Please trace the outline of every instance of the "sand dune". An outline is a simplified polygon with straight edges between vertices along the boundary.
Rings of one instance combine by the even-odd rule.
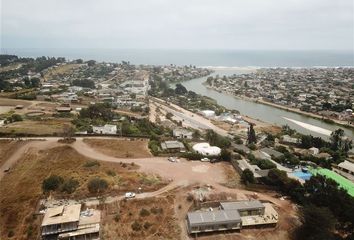
[[[313,125],[299,121],[285,117],[281,117],[284,119],[294,123],[297,125],[302,127],[308,130],[321,134],[328,136],[330,136],[332,132],[332,131],[326,129]]]

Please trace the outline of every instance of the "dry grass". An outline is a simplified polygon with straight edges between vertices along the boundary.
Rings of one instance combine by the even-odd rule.
[[[17,149],[26,144],[26,142],[24,141],[20,141],[4,140],[0,140],[0,167],[16,150]]]
[[[174,217],[174,199],[171,195],[166,197],[161,197],[137,200],[122,201],[116,204],[112,204],[105,207],[104,213],[103,230],[103,239],[111,240],[140,239],[180,239],[180,228],[177,221]],[[134,231],[131,226],[135,221],[141,225],[141,230]],[[149,212],[149,216],[143,216],[139,213],[144,208]]]
[[[9,230],[15,233],[14,239],[35,239],[39,232],[40,219],[34,216],[39,199],[44,197],[41,187],[43,180],[52,174],[56,174],[66,179],[73,178],[79,181],[80,185],[72,195],[59,192],[51,193],[54,198],[65,198],[80,199],[94,195],[89,193],[87,187],[87,182],[92,178],[97,176],[106,179],[109,184],[109,189],[103,194],[108,195],[120,195],[127,191],[133,191],[142,186],[143,191],[154,191],[166,185],[159,177],[150,176],[134,171],[137,167],[136,165],[104,162],[99,162],[99,165],[89,167],[85,166],[90,160],[79,154],[69,146],[63,146],[47,150],[38,152],[33,149],[27,153],[15,166],[11,172],[2,179],[0,190],[0,220],[1,232],[0,239],[7,239]],[[31,231],[32,227],[32,236],[27,236]]]
[[[62,133],[64,125],[71,125],[71,120],[69,119],[47,119],[49,120],[44,120],[38,121],[28,120],[17,122],[16,122],[6,125],[6,127],[0,128],[0,132],[3,133],[11,133],[15,134],[15,133],[39,135],[49,135],[58,134]]]
[[[23,105],[25,107],[29,106],[30,104],[31,106],[31,101],[29,101],[14,99],[4,98],[0,97],[0,106],[10,106]]]
[[[131,140],[127,139],[84,139],[83,141],[91,147],[107,155],[119,158],[138,158],[151,157],[152,155],[148,147],[148,140],[144,139]]]
[[[81,65],[77,64],[66,64],[54,68],[50,70],[46,73],[44,77],[45,79],[49,79],[57,77],[65,74],[69,74],[73,72],[73,70],[79,67]]]
[[[224,171],[226,178],[226,183],[224,184],[223,185],[227,186],[225,187],[234,188],[240,188],[242,184],[241,183],[241,179],[239,173],[230,165],[223,165]]]

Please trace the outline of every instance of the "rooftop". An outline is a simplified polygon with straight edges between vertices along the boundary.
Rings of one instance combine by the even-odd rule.
[[[80,216],[81,204],[76,204],[72,205],[66,206],[61,206],[52,208],[48,208],[44,216],[42,223],[42,228],[44,226],[57,224],[73,222],[79,221]]]
[[[230,202],[221,202],[220,204],[223,210],[242,210],[255,209],[264,208],[264,205],[258,200],[251,200],[253,201],[248,201]]]
[[[164,149],[171,149],[180,148],[184,148],[184,147],[183,143],[182,143],[178,141],[166,141],[162,143],[161,142],[161,147]]]
[[[219,224],[226,223],[232,221],[237,222],[241,222],[241,219],[239,214],[237,210],[216,210],[212,211],[205,211],[189,212],[187,216],[188,220],[191,225],[197,224],[198,225],[205,225],[217,223]]]
[[[354,165],[353,163],[346,160],[345,161],[338,164],[338,166],[344,169],[348,170],[352,172],[354,172]]]

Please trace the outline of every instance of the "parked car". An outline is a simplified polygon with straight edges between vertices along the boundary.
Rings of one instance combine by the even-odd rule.
[[[127,192],[126,194],[125,192],[125,197],[126,199],[133,198],[137,195],[133,192]]]
[[[201,161],[204,162],[210,162],[210,159],[208,158],[202,158]]]
[[[215,163],[219,161],[219,160],[215,158],[210,160],[211,163]]]
[[[176,157],[168,157],[168,161],[173,162],[177,162],[177,161]]]

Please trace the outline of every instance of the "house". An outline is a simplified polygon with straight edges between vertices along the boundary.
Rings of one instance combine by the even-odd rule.
[[[251,150],[246,146],[242,144],[234,144],[231,146],[235,149],[234,150],[238,151],[242,151],[247,154],[251,152]]]
[[[353,182],[354,184],[354,163],[351,162],[347,160],[344,160],[346,161],[340,163],[337,165],[332,165],[334,171],[346,178]]]
[[[192,139],[193,137],[193,133],[190,131],[186,129],[180,128],[178,128],[173,130],[173,136],[177,138],[184,139]]]
[[[275,150],[271,148],[263,148],[259,150],[266,155],[270,156],[268,157],[273,157],[278,158],[283,156],[284,154]]]
[[[266,170],[262,170],[256,165],[251,165],[247,160],[243,159],[242,160],[238,160],[234,163],[233,161],[232,164],[237,171],[238,171],[240,175],[244,170],[249,169],[253,174],[255,178],[259,178],[266,177],[268,176],[269,170],[265,169]]]
[[[308,149],[311,155],[315,155],[319,154],[319,149],[315,147],[312,147]]]
[[[215,111],[209,110],[204,110],[200,112],[204,117],[210,118],[215,117]]]
[[[94,133],[103,134],[116,134],[117,132],[117,126],[115,125],[107,124],[103,126],[93,126],[93,131]]]
[[[296,144],[300,143],[301,140],[298,138],[291,137],[288,135],[283,135],[281,139],[282,142],[285,143],[292,144]]]
[[[176,141],[165,141],[161,143],[161,146],[162,150],[170,152],[181,152],[185,151],[185,147],[182,142]]]
[[[231,230],[236,230],[240,231],[244,227],[274,226],[275,226],[278,220],[278,215],[270,203],[262,203],[257,200],[246,201],[219,202],[219,208],[209,208],[208,211],[204,211],[200,210],[192,212],[188,212],[187,217],[187,226],[189,234],[194,234],[204,232],[226,231]]]
[[[85,211],[81,211],[81,204],[71,204],[73,205],[61,206],[46,209],[41,226],[41,235],[43,240],[56,239],[65,240],[76,239],[97,240],[99,239],[100,223],[101,214],[100,211],[91,209]]]

